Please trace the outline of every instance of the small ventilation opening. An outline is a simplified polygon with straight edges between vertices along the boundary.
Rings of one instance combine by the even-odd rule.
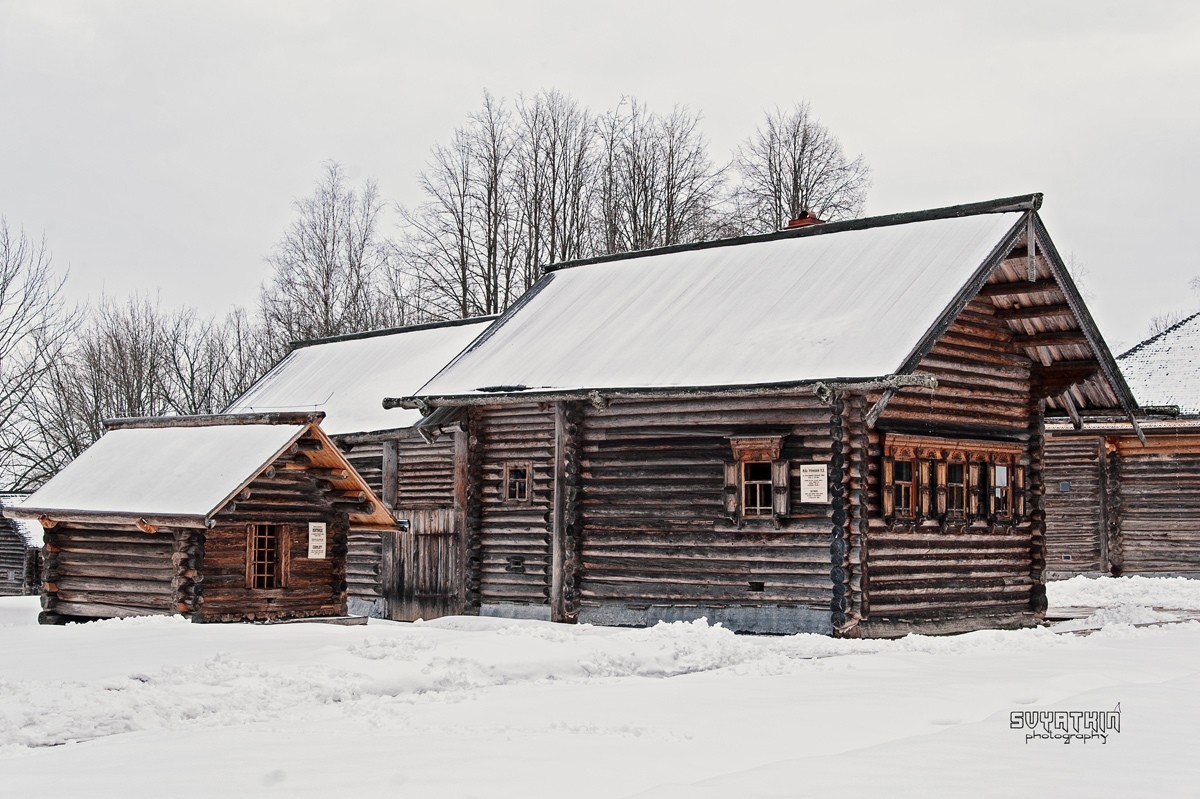
[[[524,573],[526,569],[524,565],[525,561],[524,557],[518,556],[513,556],[506,559],[507,564],[505,570],[507,572]]]
[[[1069,554],[1062,554],[1060,558],[1064,561],[1071,561],[1073,560],[1073,556]]]
[[[762,581],[749,581],[748,586],[749,586],[748,590],[751,592],[763,592],[765,589],[765,583]]]

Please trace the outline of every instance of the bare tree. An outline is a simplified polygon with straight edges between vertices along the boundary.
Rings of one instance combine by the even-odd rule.
[[[805,212],[810,212],[827,221],[856,217],[861,214],[866,192],[870,185],[870,171],[861,155],[851,159],[846,156],[838,139],[813,114],[807,102],[801,102],[786,112],[778,108],[767,113],[762,124],[740,147],[735,157],[735,165],[741,179],[735,199],[743,214],[747,230],[754,232],[768,232],[779,229]]]
[[[39,389],[58,361],[68,341],[77,313],[65,308],[61,295],[65,278],[55,274],[44,240],[32,242],[22,230],[14,234],[4,218],[0,217],[0,469],[6,482],[22,488],[25,482],[22,475],[31,456],[30,428],[25,419],[28,406],[36,401]]]
[[[527,289],[539,278],[546,267],[562,261],[580,258],[589,254],[589,189],[595,169],[596,147],[596,127],[592,114],[569,97],[551,89],[519,101],[514,183],[521,238],[522,288]]]
[[[699,129],[700,115],[678,106],[666,117],[650,113],[636,100],[627,100],[605,116],[599,124],[600,153],[598,157],[594,231],[596,251],[605,254],[650,248],[703,239],[712,234],[719,221],[717,207],[725,172],[712,164],[706,140]]]
[[[283,354],[289,342],[389,326],[399,322],[397,309],[385,301],[388,295],[378,290],[385,277],[391,247],[378,232],[379,216],[383,206],[374,181],[367,180],[360,190],[346,184],[340,164],[328,161],[312,195],[294,202],[297,215],[268,259],[274,274],[261,291],[258,308],[274,353]]]
[[[440,318],[463,318],[502,311],[524,290],[518,275],[520,223],[515,211],[513,189],[514,145],[511,114],[489,94],[485,94],[483,108],[471,117],[468,124],[455,130],[449,144],[435,146],[419,181],[424,200],[416,207],[399,209],[407,230],[401,252],[408,269],[410,291],[422,299],[427,313]]]
[[[1147,328],[1147,338],[1152,337],[1164,332],[1175,325],[1190,317],[1192,313],[1184,311],[1175,311],[1153,316],[1150,321]]]

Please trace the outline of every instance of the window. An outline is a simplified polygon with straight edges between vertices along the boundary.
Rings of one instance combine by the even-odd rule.
[[[885,438],[882,471],[881,502],[883,515],[889,522],[964,521],[1016,522],[1024,517],[1026,508],[1024,452],[1020,445],[995,442],[961,441],[912,436],[890,435]]]
[[[749,520],[783,519],[790,514],[790,462],[781,458],[783,436],[766,436],[762,437],[730,437],[734,461],[725,464],[725,511],[734,521]]]
[[[530,503],[532,472],[532,464],[528,462],[516,462],[514,463],[506,463],[504,467],[502,491],[503,501],[510,503]]]
[[[914,516],[913,506],[914,486],[913,461],[909,460],[898,460],[893,462],[893,503],[894,513],[897,517],[910,518]]]
[[[276,589],[285,587],[286,539],[280,526],[272,524],[250,524],[248,528],[246,587],[253,589]]]
[[[772,515],[773,509],[772,495],[773,489],[771,462],[744,462],[742,466],[742,513],[748,517],[760,517]]]

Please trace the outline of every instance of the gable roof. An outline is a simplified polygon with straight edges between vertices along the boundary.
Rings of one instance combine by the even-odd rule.
[[[472,345],[410,398],[389,404],[435,406],[477,401],[473,398],[597,391],[721,389],[867,380],[913,371],[926,351],[988,280],[997,311],[1014,311],[1010,327],[1035,361],[1043,366],[1095,357],[1098,374],[1076,400],[1082,406],[1136,407],[1100,335],[1037,217],[1041,194],[960,206],[813,226],[764,235],[607,257],[559,268],[547,275]],[[1033,308],[1069,308],[1063,321],[1022,315],[1022,294],[1035,295]],[[1013,256],[1017,243],[1034,239],[1036,275],[1026,281],[1024,256]]]
[[[324,411],[323,430],[330,435],[375,432],[412,426],[421,418],[416,411],[403,412],[385,411],[381,403],[386,394],[415,391],[486,329],[496,317],[484,317],[300,342],[280,363],[226,409],[228,413],[295,411]]]
[[[1117,363],[1141,406],[1177,406],[1182,414],[1200,415],[1200,313],[1195,313],[1135,346],[1117,358]]]
[[[322,442],[321,450],[306,453],[314,466],[345,470],[348,476],[335,489],[361,491],[371,497],[373,509],[369,514],[351,514],[351,519],[365,526],[389,527],[392,521],[365,483],[316,424],[319,414],[308,420],[295,414],[272,416],[166,417],[112,421],[109,431],[9,514],[26,519],[47,515],[55,519],[97,516],[126,516],[150,520],[184,518],[207,524],[229,501],[302,437],[311,436]]]

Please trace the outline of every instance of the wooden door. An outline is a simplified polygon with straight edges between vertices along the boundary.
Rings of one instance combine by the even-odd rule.
[[[389,598],[390,618],[402,621],[434,618],[461,613],[462,581],[458,540],[454,525],[454,515],[452,509],[398,509],[396,518],[409,520],[409,529],[395,535],[390,552],[385,551],[382,573],[385,596]]]

